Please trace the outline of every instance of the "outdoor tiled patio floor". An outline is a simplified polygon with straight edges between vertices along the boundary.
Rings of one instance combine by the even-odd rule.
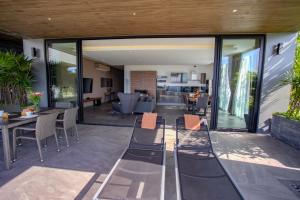
[[[221,162],[244,197],[248,200],[294,200],[299,199],[287,187],[282,184],[280,180],[300,180],[300,151],[292,148],[289,146],[267,135],[243,133],[225,133],[215,132],[211,134],[214,148],[219,157]]]
[[[18,147],[18,159],[13,165],[13,169],[7,171],[2,169],[3,164],[1,161],[0,178],[0,199],[6,200],[29,199],[81,199],[86,193],[99,175],[108,173],[110,169],[119,157],[128,143],[132,128],[126,128],[103,126],[93,126],[79,125],[80,143],[75,142],[74,138],[70,138],[71,143],[69,148],[66,148],[64,140],[61,140],[62,144],[61,152],[57,153],[55,147],[54,141],[50,140],[46,151],[44,151],[44,163],[40,163],[37,148],[35,142],[24,142],[23,146]]]
[[[44,163],[40,163],[35,143],[31,143],[25,142],[23,146],[18,148],[18,160],[13,165],[13,170],[7,171],[0,168],[0,199],[10,200],[23,199],[91,199],[94,194],[101,184],[104,178],[128,144],[132,129],[124,127],[94,126],[83,125],[79,125],[80,137],[80,143],[76,143],[73,139],[69,148],[65,148],[64,140],[61,140],[62,146],[61,152],[57,154],[53,141],[50,141],[47,149],[44,153],[45,159]],[[229,133],[211,132],[213,147],[220,157],[222,163],[239,189],[246,199],[255,200],[265,199],[280,200],[287,199],[291,200],[298,199],[277,179],[296,179],[300,180],[300,160],[298,151],[276,140],[269,136],[243,133]],[[166,177],[165,200],[176,200],[173,150],[173,146],[175,139],[175,130],[171,129],[166,129],[167,154]]]

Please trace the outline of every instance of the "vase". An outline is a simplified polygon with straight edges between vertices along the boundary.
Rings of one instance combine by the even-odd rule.
[[[40,111],[40,107],[39,104],[35,104],[34,107],[35,112],[39,112]]]

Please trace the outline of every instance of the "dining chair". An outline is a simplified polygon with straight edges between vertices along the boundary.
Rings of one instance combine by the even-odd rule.
[[[191,102],[190,99],[189,94],[186,94],[185,96],[186,110],[188,111],[192,110],[194,105],[193,106],[194,102]]]
[[[184,98],[184,102],[186,105],[186,110],[189,111],[190,106],[188,96],[186,93],[183,97]]]
[[[74,107],[72,103],[73,102],[55,102],[55,108],[65,108],[65,109]]]
[[[56,130],[56,121],[58,114],[59,113],[52,113],[50,114],[44,115],[40,115],[37,119],[36,124],[35,122],[35,127],[25,126],[20,126],[13,129],[13,159],[15,162],[16,158],[16,140],[19,139],[36,140],[41,162],[43,162],[43,157],[42,152],[41,141],[48,138],[49,137],[54,135],[58,152],[60,151],[58,141]],[[23,133],[30,132],[34,132],[34,135],[32,136],[23,135],[23,134],[19,136],[17,134],[19,130],[23,131]]]
[[[67,147],[69,147],[69,143],[67,131],[70,130],[71,130],[73,134],[75,130],[77,143],[79,141],[79,137],[76,123],[76,119],[78,110],[78,107],[76,107],[74,108],[66,109],[63,116],[63,119],[57,119],[57,129],[59,130],[63,130],[65,136]]]
[[[0,105],[0,110],[4,110],[5,112],[12,113],[21,112],[21,106],[18,104],[6,104],[4,105]]]
[[[196,106],[195,106],[197,110],[199,110],[200,113],[202,108],[204,112],[202,113],[204,114],[199,113],[202,115],[206,116],[207,110],[208,105],[209,97],[208,95],[203,95],[199,97],[198,98],[196,104]]]

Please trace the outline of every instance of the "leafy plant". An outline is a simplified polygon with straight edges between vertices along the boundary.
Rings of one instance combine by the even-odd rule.
[[[40,92],[33,92],[29,94],[29,99],[30,101],[33,105],[36,111],[39,110],[39,107],[41,99],[42,93]]]
[[[33,80],[32,69],[32,60],[28,58],[22,54],[18,54],[14,52],[10,51],[8,52],[0,52],[0,104],[19,104],[23,105],[27,104],[27,91],[31,89]]]
[[[282,115],[290,119],[300,120],[300,33],[298,33],[297,42],[297,46],[296,50],[295,61],[293,69],[293,71],[288,73],[282,81],[283,84],[291,84],[290,100],[289,105],[287,112],[279,114]]]

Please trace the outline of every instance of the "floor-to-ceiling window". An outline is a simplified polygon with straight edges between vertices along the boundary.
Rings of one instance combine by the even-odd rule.
[[[223,39],[222,42],[220,63],[219,68],[218,99],[218,113],[217,128],[235,129],[251,129],[253,126],[253,121],[256,102],[257,101],[256,97],[258,86],[259,73],[261,49],[260,39],[253,38],[245,39]]]
[[[155,70],[154,66],[159,66],[163,73],[157,75],[157,89],[161,89],[161,85],[165,86],[168,85],[177,87],[186,84],[195,85],[204,84],[208,85],[208,93],[213,104],[212,106],[213,110],[211,118],[213,122],[212,128],[229,129],[247,129],[251,131],[255,130],[258,109],[259,87],[260,79],[262,47],[263,36],[253,36],[238,38],[234,37],[218,36],[216,42],[216,56],[214,53],[214,44],[196,45],[173,45],[166,46],[158,45],[158,47],[163,49],[156,49],[155,45],[144,45],[136,49],[130,49],[131,43],[119,50],[120,46],[114,43],[110,43],[106,40],[90,40],[82,41],[83,46],[81,51],[81,40],[49,40],[47,43],[47,54],[49,85],[49,102],[51,106],[55,106],[59,105],[66,106],[78,105],[82,110],[78,113],[83,114],[83,106],[88,111],[88,106],[92,106],[88,113],[94,112],[98,108],[103,108],[105,117],[112,113],[112,108],[108,103],[115,99],[118,89],[113,89],[117,83],[113,77],[105,76],[110,72],[114,70],[124,70],[123,78],[120,82],[124,83],[124,92],[130,92],[130,83],[128,77],[129,69],[136,71]],[[176,60],[179,60],[181,65],[188,63],[192,70],[185,72],[186,67],[176,70],[174,66],[177,66]],[[181,83],[174,83],[171,78],[176,75],[181,74],[182,76],[187,75],[187,81],[181,78]],[[101,84],[106,79],[112,80],[112,86]],[[87,79],[89,79],[89,91],[85,91]],[[214,60],[217,63],[214,68],[216,73],[212,73]],[[157,103],[161,103],[161,99],[157,96]],[[189,51],[190,46],[194,52],[195,50],[195,54]],[[153,59],[154,55],[161,59]],[[217,74],[216,78],[213,79],[213,74]],[[183,64],[183,58],[188,59]],[[118,40],[112,40],[111,42],[118,42]],[[101,101],[106,104],[99,105]],[[182,51],[176,55],[176,51]],[[93,77],[99,73],[99,77]],[[167,52],[165,56],[162,52]],[[216,83],[214,87],[211,83]],[[104,109],[107,104],[107,109]],[[102,42],[106,44],[99,44]],[[167,57],[170,55],[174,57]]]
[[[69,107],[77,105],[78,97],[78,86],[77,75],[78,71],[77,50],[77,46],[76,42],[49,42],[47,45],[47,52],[48,56],[47,56],[49,79],[49,95],[50,105],[58,107]]]

